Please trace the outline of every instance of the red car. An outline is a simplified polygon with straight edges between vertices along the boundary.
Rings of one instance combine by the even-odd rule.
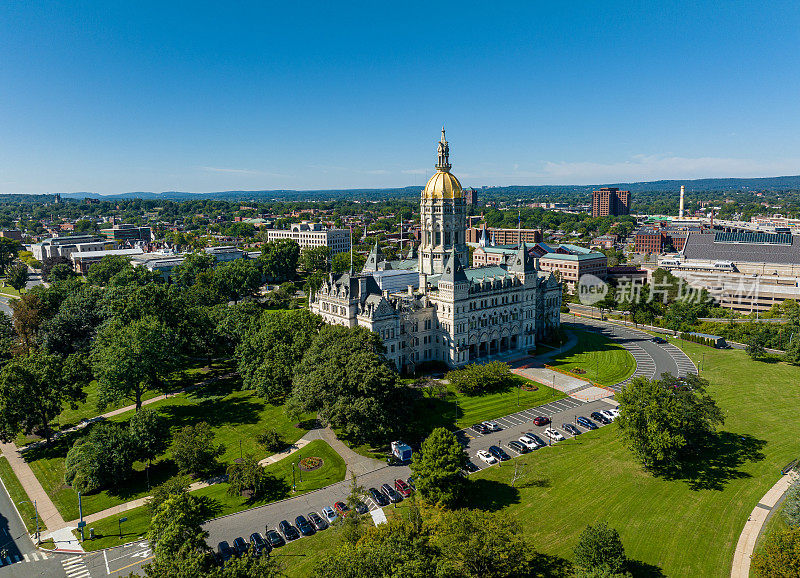
[[[536,416],[533,421],[534,425],[538,426],[542,426],[546,425],[550,423],[550,419],[548,417],[542,416]]]
[[[334,504],[334,509],[343,517],[347,517],[351,510],[344,502],[339,501]]]
[[[395,488],[404,498],[408,498],[411,495],[412,491],[407,483],[401,479],[396,479],[394,483]]]

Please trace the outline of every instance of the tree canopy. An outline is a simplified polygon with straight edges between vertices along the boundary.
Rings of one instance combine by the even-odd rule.
[[[423,498],[430,503],[450,507],[456,505],[461,498],[466,482],[462,472],[468,459],[465,452],[453,433],[444,428],[435,428],[423,442],[419,451],[414,454],[411,468],[415,478],[418,491]]]

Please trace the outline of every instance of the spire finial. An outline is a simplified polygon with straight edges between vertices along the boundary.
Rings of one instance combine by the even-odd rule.
[[[445,137],[445,128],[443,124],[442,129],[442,136],[437,148],[438,158],[438,162],[435,168],[439,171],[446,172],[450,170],[451,166],[449,162],[449,146]]]

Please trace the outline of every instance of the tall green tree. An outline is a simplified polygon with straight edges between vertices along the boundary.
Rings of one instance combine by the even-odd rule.
[[[321,318],[304,309],[290,311],[263,312],[252,331],[241,336],[241,342],[236,348],[237,367],[245,388],[255,390],[259,395],[272,402],[280,403],[291,390],[294,369],[318,334],[323,324]]]
[[[253,295],[261,285],[261,273],[253,260],[245,259],[237,259],[226,264],[217,267],[215,271],[215,277],[221,293],[227,301],[232,301],[237,302],[244,297]]]
[[[126,324],[118,319],[113,319],[100,330],[92,348],[92,360],[94,371],[98,381],[98,403],[101,408],[111,403],[123,400],[133,401],[138,411],[142,404],[142,397],[148,391],[164,389],[164,378],[174,370],[176,359],[175,340],[173,331],[155,317],[149,315]]]
[[[103,320],[102,313],[98,306],[103,290],[97,287],[87,284],[78,290],[69,294],[60,305],[56,314],[42,324],[40,334],[41,343],[47,351],[64,355],[79,352],[87,353],[99,327]]]
[[[351,266],[351,252],[341,252],[333,255],[331,265],[333,273],[344,273],[349,271]],[[352,254],[353,271],[357,273],[361,271],[366,261],[365,257],[359,253],[356,252]]]
[[[18,291],[26,287],[28,279],[28,266],[21,262],[15,262],[8,270],[8,281],[11,286]]]
[[[150,462],[166,450],[170,442],[170,433],[168,421],[155,410],[145,407],[133,415],[129,422],[129,431],[132,443],[136,449],[136,455],[137,459]]]
[[[626,576],[627,560],[623,544],[617,531],[604,523],[587,526],[581,533],[573,554],[573,563],[578,569],[577,575],[583,577],[595,576],[612,578],[619,576]]]
[[[415,478],[418,491],[425,500],[431,503],[448,507],[452,507],[458,503],[463,496],[466,481],[461,472],[467,463],[467,456],[459,442],[451,432],[444,428],[435,428],[423,442],[419,451],[413,457],[411,468]]]
[[[188,287],[194,285],[198,275],[213,268],[216,264],[216,257],[204,251],[199,251],[187,255],[182,263],[176,267],[171,274],[171,279],[177,284],[181,286]]]
[[[90,265],[86,277],[88,282],[94,285],[103,286],[107,285],[114,276],[127,269],[133,268],[128,258],[118,255],[106,255],[98,262]]]
[[[294,240],[286,239],[281,239],[274,242],[270,242],[262,244],[262,254],[259,258],[260,263],[263,274],[269,281],[280,283],[292,280],[296,273],[300,252],[300,247]]]
[[[330,261],[331,255],[330,248],[325,246],[320,247],[306,248],[301,255],[301,261],[303,269],[308,273],[315,272],[326,272],[330,270]]]
[[[78,440],[67,453],[65,461],[65,483],[77,491],[88,493],[104,488],[116,487],[131,477],[134,473],[133,464],[137,456],[137,449],[134,445],[129,429],[118,423],[102,423],[92,427],[88,435]]]
[[[663,374],[661,379],[651,380],[644,378],[635,378],[618,393],[620,415],[616,422],[625,442],[646,466],[657,467],[672,465],[678,462],[683,452],[689,445],[700,446],[707,435],[724,422],[724,416],[714,400],[707,392],[708,381],[694,374],[689,374],[683,382],[668,374]]]
[[[408,411],[408,390],[398,382],[396,373],[384,355],[385,350],[378,335],[362,327],[349,328],[336,325],[324,325],[294,370],[293,389],[287,401],[287,411],[294,413],[317,412],[324,421],[341,431],[344,436],[358,443],[385,443],[403,422]]]
[[[46,438],[48,445],[53,437],[50,422],[60,414],[65,405],[73,408],[77,407],[77,403],[86,400],[84,389],[92,379],[85,356],[71,355],[66,358],[39,352],[15,358],[8,362],[0,371],[0,438],[7,442],[12,440],[20,433],[30,434],[37,433]]]
[[[206,541],[209,532],[203,530],[202,525],[209,514],[209,501],[189,493],[179,493],[169,497],[155,510],[150,523],[147,534],[148,541],[153,551],[156,564],[166,561],[180,552],[205,552],[209,550]]]
[[[225,450],[224,445],[215,443],[214,435],[207,422],[200,422],[194,425],[188,425],[174,434],[171,449],[173,459],[181,472],[201,475],[211,473],[218,468],[217,458],[223,454]]]
[[[13,261],[18,251],[22,249],[22,246],[20,242],[7,237],[0,237],[0,274],[6,274],[6,269]]]

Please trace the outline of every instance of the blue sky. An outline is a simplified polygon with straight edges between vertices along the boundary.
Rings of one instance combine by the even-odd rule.
[[[800,13],[795,2],[483,2],[439,3],[227,2],[70,2],[5,2],[0,5],[0,193],[252,190],[421,186],[433,170],[440,125],[446,123],[454,172],[465,185],[558,184],[734,176],[800,175]]]

